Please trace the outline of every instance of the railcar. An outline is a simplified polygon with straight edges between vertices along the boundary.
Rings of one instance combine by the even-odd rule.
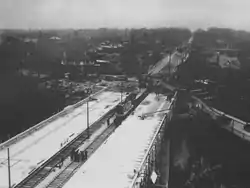
[[[118,104],[116,110],[116,114],[115,114],[116,116],[114,121],[117,126],[120,124],[125,117],[129,111],[130,110],[133,108],[135,100],[136,100],[136,95],[137,94],[133,93],[131,94],[127,97],[126,98],[124,101]]]

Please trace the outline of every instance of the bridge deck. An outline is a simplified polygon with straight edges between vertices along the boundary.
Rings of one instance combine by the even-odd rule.
[[[139,117],[143,114],[157,111],[163,109],[168,109],[169,105],[169,102],[165,100],[166,96],[160,96],[158,101],[154,94],[149,94],[149,96],[138,106],[133,115],[129,116],[91,157],[65,185],[64,188],[75,188],[86,187],[90,188],[109,187],[116,187],[116,188],[129,186],[134,175],[134,169],[138,170],[140,164],[148,148],[154,134],[154,133],[160,125],[160,122],[163,118],[165,112],[157,113],[150,115],[146,118],[144,120]]]
[[[33,133],[25,138],[14,144],[10,146],[11,179],[13,184],[19,182],[28,175],[28,173],[40,165],[45,161],[51,156],[61,149],[61,144],[64,145],[75,137],[86,128],[86,104],[83,104],[69,113],[56,119],[41,129]],[[90,125],[106,113],[117,104],[120,102],[120,93],[110,92],[103,92],[94,97],[98,100],[89,101]],[[7,162],[7,153],[6,149],[0,150],[0,175],[1,179],[0,183],[0,187],[7,187],[8,183]]]

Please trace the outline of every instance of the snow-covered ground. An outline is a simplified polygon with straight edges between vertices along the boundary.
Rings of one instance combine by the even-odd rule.
[[[57,152],[61,148],[61,144],[64,143],[64,145],[75,137],[86,128],[86,104],[83,105],[73,110],[71,113],[57,119],[45,127],[14,144],[10,147],[10,151],[11,175],[12,184],[17,183],[27,176],[30,171],[37,167],[43,162]],[[93,98],[99,99],[89,102],[90,125],[97,120],[106,113],[112,108],[120,102],[120,93],[110,92],[102,92]],[[8,181],[7,158],[7,149],[0,150],[0,188],[8,188]]]
[[[149,94],[149,96],[138,106],[133,115],[129,116],[91,157],[88,160],[69,181],[65,184],[63,188],[79,188],[83,187],[94,188],[106,187],[113,188],[124,188],[130,185],[134,176],[134,169],[138,170],[155,132],[160,125],[160,121],[164,118],[163,114],[167,111],[152,114],[143,120],[139,117],[145,113],[155,112],[159,110],[168,109],[169,103],[163,95],[156,99],[155,94]]]
[[[38,188],[44,188],[52,182],[56,176],[62,172],[71,162],[70,157],[69,157],[65,159],[61,168],[55,168],[53,172],[52,172],[40,183],[35,187]],[[90,134],[90,138],[83,143],[79,148],[79,151],[86,149],[102,132],[106,129],[108,125],[105,123],[103,123],[99,129],[91,135]]]

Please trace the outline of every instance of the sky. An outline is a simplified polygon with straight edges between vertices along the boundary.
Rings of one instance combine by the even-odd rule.
[[[205,28],[213,26],[220,27],[228,27],[238,29],[250,30],[250,14],[248,13],[250,5],[250,1],[246,0],[0,0],[0,28],[37,29],[80,28],[116,27],[121,28],[130,27],[187,27],[193,30],[199,28]]]

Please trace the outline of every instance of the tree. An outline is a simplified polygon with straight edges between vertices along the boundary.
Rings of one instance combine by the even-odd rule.
[[[140,68],[139,63],[135,53],[133,49],[131,48],[124,50],[121,55],[121,65],[124,71],[128,74],[133,74],[131,75],[138,74],[140,70]]]

